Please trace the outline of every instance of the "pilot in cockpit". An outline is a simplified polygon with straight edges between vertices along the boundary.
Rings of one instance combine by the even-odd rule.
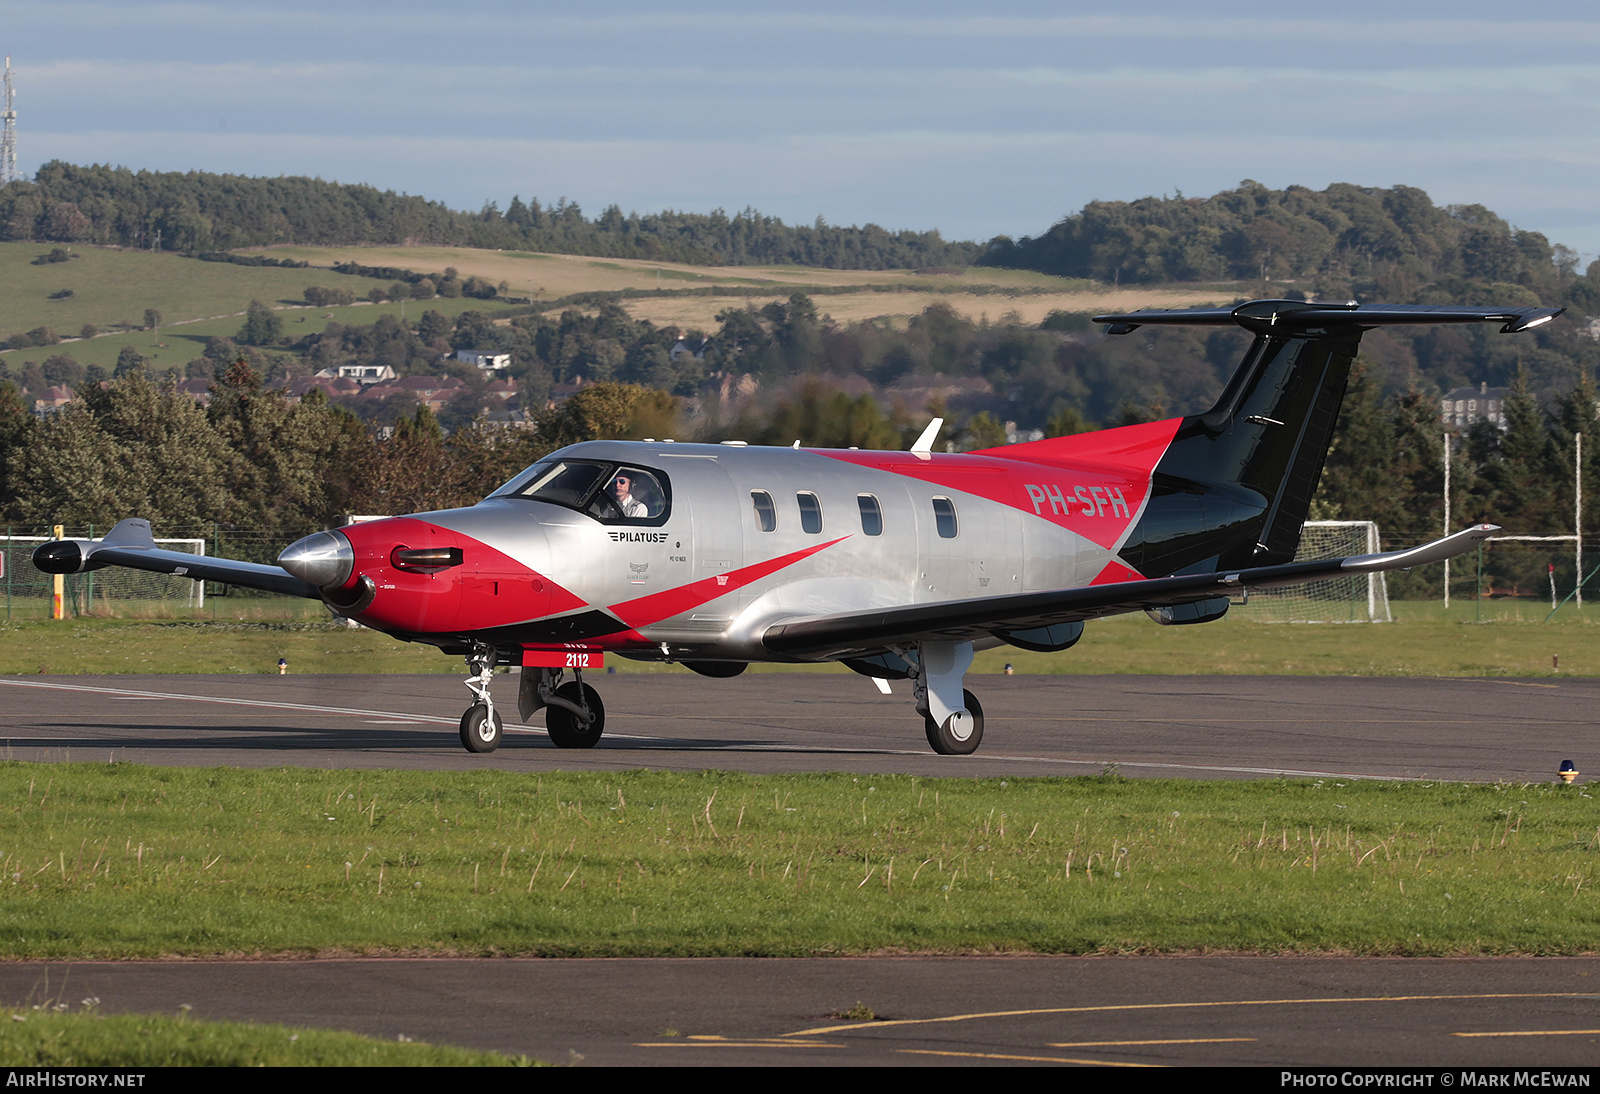
[[[629,518],[644,518],[650,514],[646,503],[633,495],[634,481],[631,472],[623,470],[616,475],[611,484],[611,492],[623,516]]]

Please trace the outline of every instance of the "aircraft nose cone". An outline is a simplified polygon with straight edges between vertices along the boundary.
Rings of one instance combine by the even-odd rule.
[[[353,568],[354,552],[349,542],[342,534],[335,532],[319,532],[300,539],[284,550],[277,559],[278,565],[293,576],[323,588],[335,588],[343,586],[349,579]]]

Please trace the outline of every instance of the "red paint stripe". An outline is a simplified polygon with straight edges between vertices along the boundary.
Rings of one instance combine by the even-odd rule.
[[[838,460],[912,478],[1000,503],[1065,528],[1108,550],[1120,541],[1149,493],[1152,472],[1172,440],[1182,419],[1168,420],[1007,446],[963,454],[935,454],[923,459],[909,453],[827,450],[818,453]]]
[[[846,536],[729,572],[611,606],[608,610],[631,628],[646,627],[701,605],[788,567],[849,537]]]
[[[1101,585],[1131,581],[1145,580],[1144,575],[1114,560],[1107,563],[1100,572],[1089,584],[1094,585]]]

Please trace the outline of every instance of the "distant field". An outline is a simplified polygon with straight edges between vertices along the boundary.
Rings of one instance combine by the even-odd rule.
[[[235,337],[243,326],[248,297],[235,312],[218,317],[186,323],[169,324],[164,320],[158,333],[140,330],[103,334],[89,341],[77,340],[50,347],[37,347],[0,353],[0,360],[11,362],[14,370],[22,360],[40,360],[55,353],[67,353],[82,364],[97,364],[110,369],[124,346],[132,345],[141,355],[151,359],[158,369],[183,365],[201,355],[209,339],[216,336]],[[286,336],[297,339],[311,333],[321,333],[331,321],[354,325],[371,325],[383,314],[402,315],[402,304],[361,304],[330,308],[286,307],[280,302],[276,306],[280,311]],[[506,305],[490,301],[441,298],[423,302],[411,301],[403,305],[405,319],[412,323],[425,310],[437,310],[452,318],[464,311],[476,310],[492,314],[505,309]],[[326,284],[332,276],[323,271],[322,283]],[[363,286],[379,283],[361,280]]]
[[[1062,278],[1026,271],[973,267],[939,272],[839,270],[786,266],[702,267],[662,262],[459,248],[339,248],[291,247],[262,252],[316,264],[348,261],[426,271],[455,267],[463,277],[475,275],[497,283],[507,281],[510,295],[548,301],[579,293],[630,290],[723,289],[731,295],[635,298],[622,304],[632,316],[659,324],[709,330],[717,327],[716,314],[730,306],[759,305],[802,291],[827,291],[815,300],[819,311],[843,323],[881,317],[910,317],[936,302],[946,303],[963,315],[996,321],[1012,310],[1025,322],[1038,323],[1052,310],[1083,312],[1111,309],[1193,306],[1231,301],[1239,292],[1233,287],[1118,289],[1081,279]],[[744,296],[751,290],[770,289],[772,295]]]
[[[105,328],[120,323],[142,325],[145,308],[160,310],[164,324],[240,314],[253,298],[277,305],[300,302],[305,288],[314,285],[340,284],[363,294],[378,281],[334,274],[327,270],[251,267],[199,261],[174,255],[73,245],[69,248],[77,257],[68,262],[37,266],[31,261],[59,245],[46,243],[0,243],[0,336],[45,325],[62,335],[75,335],[86,322]],[[70,287],[74,296],[59,300],[47,299],[51,294]]]
[[[817,293],[818,310],[842,323],[882,317],[903,321],[934,303],[945,303],[972,320],[999,321],[1012,312],[1023,322],[1037,323],[1054,310],[1084,312],[1224,303],[1239,295],[1235,286],[1129,289],[1023,271],[970,268],[935,272],[835,270],[798,267],[697,267],[672,263],[460,248],[273,248],[270,255],[312,263],[307,269],[252,267],[198,261],[176,255],[71,245],[72,261],[33,266],[33,259],[54,249],[50,243],[0,243],[0,338],[46,326],[64,339],[60,345],[0,351],[0,359],[15,369],[23,362],[66,352],[82,363],[111,367],[125,345],[162,366],[181,365],[198,356],[210,337],[236,335],[250,300],[260,299],[281,310],[289,336],[319,333],[330,322],[370,324],[383,312],[402,313],[402,305],[388,304],[313,309],[302,306],[304,289],[314,285],[347,287],[360,296],[383,281],[334,273],[329,267],[345,261],[431,273],[450,268],[509,286],[509,295],[547,302],[585,292],[705,290],[707,295],[644,297],[623,302],[630,314],[663,325],[715,330],[717,313],[731,306],[760,306],[799,291]],[[493,313],[506,305],[468,299],[436,300],[403,304],[408,319],[431,307],[452,317],[469,308]],[[161,330],[121,329],[141,327],[147,307],[161,312]],[[103,332],[88,341],[76,337],[86,323]],[[71,297],[49,299],[64,288],[73,290]]]
[[[31,265],[34,257],[50,252],[54,244],[0,243],[0,338],[46,325],[65,340],[59,345],[0,351],[0,359],[15,369],[23,362],[65,352],[83,364],[114,365],[122,346],[130,345],[160,366],[184,364],[198,356],[211,336],[236,336],[250,301],[259,299],[283,311],[286,333],[293,337],[319,332],[331,321],[370,325],[382,313],[401,313],[402,304],[382,304],[314,309],[303,306],[303,290],[312,285],[347,288],[359,295],[386,282],[334,273],[326,268],[289,269],[204,262],[167,254],[72,246],[75,260],[42,266]],[[470,309],[492,312],[505,306],[494,301],[442,299],[404,304],[406,317],[415,318],[427,307],[453,316]],[[146,308],[155,308],[163,316],[160,331],[110,329],[122,325],[141,326]],[[77,337],[85,323],[100,327],[103,333],[87,341]],[[49,295],[67,287],[74,291],[70,298],[51,300]]]
[[[327,266],[348,261],[370,266],[396,266],[428,273],[454,266],[463,278],[473,274],[498,283],[507,280],[511,295],[531,295],[548,299],[584,292],[658,288],[675,289],[722,286],[741,288],[769,287],[789,293],[802,288],[832,288],[889,285],[924,288],[931,285],[965,288],[989,286],[1023,290],[1075,290],[1095,287],[1091,281],[1053,277],[1028,271],[973,268],[921,274],[910,270],[842,270],[788,266],[710,267],[657,261],[441,247],[277,247],[241,253],[259,253]]]
[[[881,318],[902,322],[939,302],[974,321],[1000,322],[1013,313],[1022,323],[1037,324],[1055,310],[1079,313],[1226,304],[1234,298],[1233,292],[1219,293],[1214,290],[1116,290],[1105,289],[1043,294],[1007,295],[1002,292],[920,292],[913,289],[896,292],[869,291],[815,298],[818,311],[841,323]],[[729,306],[760,305],[783,296],[745,300],[715,297],[646,298],[623,302],[626,309],[635,319],[646,319],[658,324],[713,331],[719,326],[715,316]]]

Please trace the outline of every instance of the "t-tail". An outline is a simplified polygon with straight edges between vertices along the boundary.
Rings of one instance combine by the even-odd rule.
[[[1213,408],[1183,419],[1154,471],[1148,504],[1120,551],[1124,562],[1147,577],[1275,565],[1292,561],[1321,474],[1362,334],[1373,327],[1407,324],[1499,322],[1503,333],[1521,332],[1554,319],[1563,308],[1498,308],[1333,304],[1263,299],[1232,308],[1149,311],[1095,317],[1117,336],[1147,325],[1241,326],[1255,337]]]

